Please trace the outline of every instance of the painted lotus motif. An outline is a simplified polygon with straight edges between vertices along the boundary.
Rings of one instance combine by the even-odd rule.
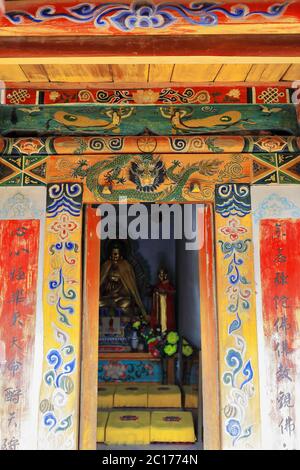
[[[51,231],[57,233],[62,240],[66,240],[69,236],[71,232],[72,232],[77,228],[77,224],[72,220],[71,220],[69,215],[67,214],[62,214],[58,220],[53,223],[50,227]]]
[[[247,232],[246,228],[240,225],[240,222],[236,219],[233,218],[228,221],[228,225],[226,227],[222,227],[220,230],[224,235],[229,236],[229,238],[233,241],[237,240],[240,237],[238,236]]]

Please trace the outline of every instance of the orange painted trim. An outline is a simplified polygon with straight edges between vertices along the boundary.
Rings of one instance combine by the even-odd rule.
[[[221,450],[220,419],[219,372],[218,325],[216,303],[216,293],[214,255],[214,237],[213,204],[206,204],[204,211],[204,243],[199,253],[200,300],[201,322],[202,368],[203,420],[204,438],[204,450]]]
[[[98,346],[99,324],[99,298],[98,287],[100,284],[100,242],[96,235],[96,228],[100,218],[96,214],[96,209],[86,205],[85,234],[84,287],[83,298],[82,349],[81,388],[80,411],[80,423],[79,446],[80,450],[91,450],[96,449],[97,415],[98,373]]]

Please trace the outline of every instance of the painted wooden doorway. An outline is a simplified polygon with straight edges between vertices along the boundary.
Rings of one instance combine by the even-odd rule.
[[[84,277],[83,300],[82,339],[80,413],[80,420],[79,449],[96,449],[97,413],[98,369],[99,308],[98,310],[99,297],[98,290],[94,286],[99,286],[100,280],[100,243],[96,233],[100,219],[96,212],[96,207],[87,204],[85,212],[84,227]],[[218,340],[215,286],[213,219],[213,206],[207,203],[204,207],[203,221],[204,225],[204,239],[199,252],[199,279],[201,287],[200,303],[201,319],[201,356],[200,360],[201,368],[201,387],[199,405],[201,409],[203,426],[203,441],[204,449],[220,449],[220,418],[218,380]]]

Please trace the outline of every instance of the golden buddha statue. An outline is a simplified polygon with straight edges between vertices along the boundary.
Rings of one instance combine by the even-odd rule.
[[[140,309],[140,312],[145,318],[147,315],[140,296],[137,285],[134,270],[129,262],[121,257],[120,248],[117,244],[113,246],[110,258],[101,267],[100,290],[100,308],[118,309],[122,309],[125,315],[129,316],[133,314],[136,306]]]

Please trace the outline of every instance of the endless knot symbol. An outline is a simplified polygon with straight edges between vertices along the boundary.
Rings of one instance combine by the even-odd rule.
[[[261,93],[258,97],[258,99],[263,101],[265,103],[277,103],[279,102],[279,98],[284,97],[284,92],[279,92],[278,88],[275,88],[269,87]]]
[[[30,97],[30,95],[26,89],[19,89],[17,90],[13,90],[13,92],[7,95],[7,97],[11,104],[18,104],[24,102],[25,102],[26,99]]]

